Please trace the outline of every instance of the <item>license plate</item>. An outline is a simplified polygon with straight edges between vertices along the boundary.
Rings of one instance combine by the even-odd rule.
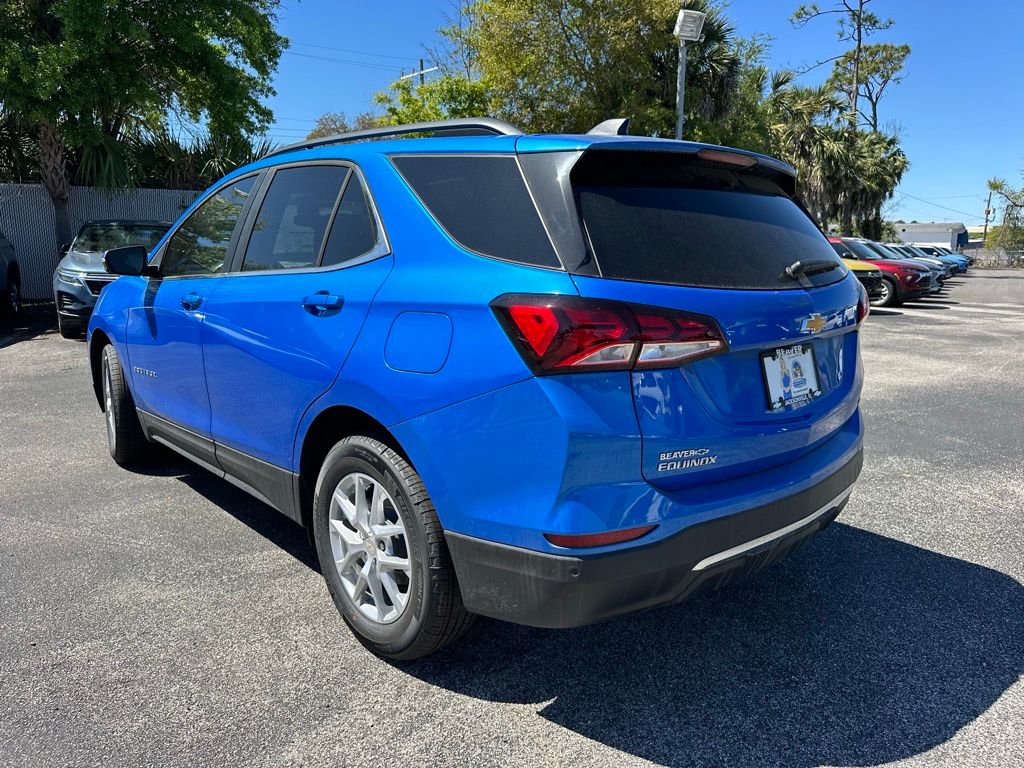
[[[805,405],[821,394],[819,386],[813,348],[810,344],[800,344],[763,353],[761,357],[767,397],[770,409],[774,411],[786,408],[796,408]]]

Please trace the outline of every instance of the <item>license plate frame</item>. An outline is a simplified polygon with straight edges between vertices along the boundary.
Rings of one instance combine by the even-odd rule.
[[[796,409],[805,406],[821,395],[819,373],[813,343],[803,342],[775,348],[761,353],[760,358],[762,380],[769,410],[773,412]],[[792,370],[794,362],[798,367],[799,376]],[[789,374],[789,382],[787,387],[784,379]]]

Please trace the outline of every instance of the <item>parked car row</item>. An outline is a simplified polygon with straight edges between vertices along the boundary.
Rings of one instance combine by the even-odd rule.
[[[865,286],[872,306],[893,306],[924,297],[937,294],[943,289],[947,280],[969,269],[969,260],[962,255],[932,247],[927,251],[916,246],[899,243],[880,243],[862,238],[842,237],[828,237],[832,247]]]

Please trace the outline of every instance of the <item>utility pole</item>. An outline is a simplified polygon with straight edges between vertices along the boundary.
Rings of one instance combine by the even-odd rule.
[[[425,81],[425,74],[436,71],[440,68],[436,66],[425,68],[423,59],[419,59],[419,69],[410,73],[401,75],[397,80],[403,80],[415,77],[419,77],[419,84],[423,85]]]
[[[984,248],[987,237],[987,232],[991,208],[992,190],[989,189],[987,202],[984,214],[983,236],[982,241],[982,248]]]

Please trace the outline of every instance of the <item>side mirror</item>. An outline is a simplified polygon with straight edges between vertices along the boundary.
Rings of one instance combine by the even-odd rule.
[[[70,243],[64,243],[59,247],[58,252],[58,256],[62,257],[66,255],[70,249]]]
[[[104,253],[103,262],[105,270],[109,273],[117,275],[138,276],[143,274],[148,260],[148,251],[142,246],[137,245],[116,248],[108,250]]]

